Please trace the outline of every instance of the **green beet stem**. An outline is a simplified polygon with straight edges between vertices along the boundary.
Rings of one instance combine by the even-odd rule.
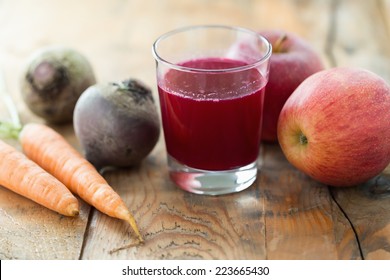
[[[9,122],[0,121],[0,138],[15,139],[17,140],[19,136],[20,131],[22,130],[22,126],[16,125]]]

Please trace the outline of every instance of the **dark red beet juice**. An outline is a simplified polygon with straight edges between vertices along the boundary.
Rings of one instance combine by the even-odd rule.
[[[212,171],[223,170],[232,170],[253,163],[257,159],[260,143],[264,89],[266,82],[258,70],[253,68],[244,70],[232,69],[225,71],[197,71],[193,69],[223,69],[240,67],[248,64],[240,61],[222,58],[208,58],[187,61],[179,65],[187,67],[186,71],[174,69],[169,70],[159,82],[158,86],[165,140],[168,154],[178,162],[193,168]]]

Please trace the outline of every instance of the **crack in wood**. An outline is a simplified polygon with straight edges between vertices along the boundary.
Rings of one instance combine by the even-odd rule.
[[[84,251],[85,253],[85,248],[89,239],[91,227],[91,225],[94,213],[97,211],[96,209],[91,207],[89,211],[89,212],[86,225],[84,231],[84,235],[83,237],[81,246],[78,259],[81,260],[83,259]]]
[[[334,201],[338,208],[346,219],[351,227],[352,230],[354,234],[358,247],[360,256],[363,261],[365,259],[362,248],[360,239],[357,231],[352,221],[346,212],[338,202],[334,195],[332,190],[328,186],[329,190],[329,193],[332,200]]]

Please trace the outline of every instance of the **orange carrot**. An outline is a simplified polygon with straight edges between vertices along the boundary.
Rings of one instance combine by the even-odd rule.
[[[25,154],[31,159],[69,188],[71,192],[75,193],[88,203],[100,211],[110,216],[121,219],[128,222],[136,234],[140,242],[144,241],[138,229],[136,222],[122,199],[109,185],[90,162],[89,162],[58,133],[46,125],[29,123],[25,125],[19,135],[19,139]]]
[[[65,186],[65,185],[44,170],[38,165],[29,159],[22,153],[10,145],[0,140],[0,185],[5,187],[48,208],[66,216],[76,216],[79,212],[79,206],[78,201]]]

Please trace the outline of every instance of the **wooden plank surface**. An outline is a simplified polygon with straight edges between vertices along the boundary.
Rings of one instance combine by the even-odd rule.
[[[133,242],[135,237],[127,224],[102,214],[82,203],[81,216],[75,219],[63,217],[0,187],[0,259],[361,259],[390,259],[390,216],[387,174],[379,181],[347,189],[337,189],[319,184],[298,171],[288,163],[277,145],[263,145],[259,160],[260,176],[252,187],[241,193],[217,197],[200,196],[184,192],[175,187],[168,179],[164,141],[162,136],[157,146],[144,162],[137,168],[108,171],[103,175],[121,196],[134,214],[146,241],[145,245],[114,252],[109,251]],[[390,14],[390,1],[351,1],[347,0],[317,1],[218,0],[114,1],[52,1],[2,0],[0,6],[0,63],[5,73],[7,82],[23,121],[42,121],[28,110],[20,98],[18,80],[24,61],[33,50],[49,44],[64,44],[77,48],[89,58],[95,70],[99,82],[115,81],[130,77],[139,78],[152,87],[157,100],[154,63],[151,53],[151,45],[157,36],[176,27],[194,24],[226,24],[243,26],[257,30],[275,28],[290,30],[307,39],[320,54],[327,66],[350,65],[370,69],[390,81],[390,27],[388,19]],[[71,126],[57,126],[58,130],[78,149],[78,144]]]
[[[356,259],[360,258],[358,245],[350,225],[337,205],[332,199],[327,187],[314,181],[291,166],[285,159],[278,146],[268,146],[264,158],[264,165],[261,178],[264,179],[260,184],[265,196],[265,204],[267,259]]]

